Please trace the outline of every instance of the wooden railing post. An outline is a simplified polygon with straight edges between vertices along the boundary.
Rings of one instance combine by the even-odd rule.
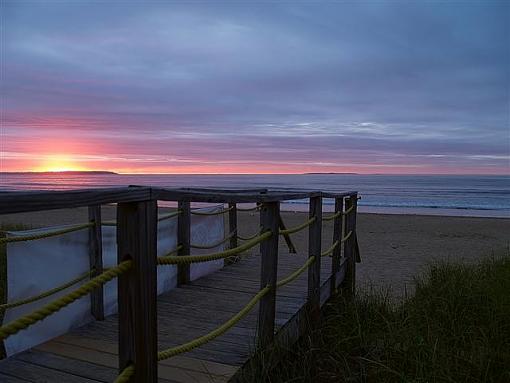
[[[352,230],[352,233],[348,239],[344,242],[344,254],[346,265],[346,271],[344,280],[342,284],[342,293],[346,298],[353,298],[355,290],[356,268],[355,250],[354,252],[356,240],[356,227],[357,205],[357,193],[349,197],[346,201],[346,211],[353,207],[352,211],[345,216],[345,235],[348,235]]]
[[[89,222],[95,224],[89,228],[89,253],[91,278],[95,277],[103,272],[102,245],[101,207],[100,205],[88,206]],[[104,320],[104,306],[103,301],[104,293],[103,284],[95,289],[90,293],[91,305],[91,313],[96,320]]]
[[[180,200],[178,203],[178,209],[180,210],[180,214],[178,216],[178,235],[177,242],[181,247],[179,251],[178,250],[178,255],[190,255],[191,225],[191,215],[190,200]],[[178,285],[182,285],[190,282],[190,267],[189,263],[184,265],[178,265]]]
[[[331,288],[330,293],[333,297],[337,292],[337,274],[340,269],[341,255],[342,244],[341,242],[343,227],[343,218],[341,214],[334,219],[333,230],[333,236],[332,243],[338,242],[337,246],[334,250],[332,254],[331,271],[332,275],[331,280]],[[343,211],[343,197],[336,197],[335,200],[335,209],[334,214],[336,214]]]
[[[238,246],[237,229],[237,204],[235,203],[229,203],[229,234],[233,232],[233,235],[230,239],[230,248],[235,248]]]
[[[129,271],[120,275],[118,281],[119,333],[119,373],[130,365],[134,366],[134,375],[130,378],[129,383],[152,383],[157,381],[157,352],[156,273],[157,209],[157,201],[144,201],[146,202],[119,203],[117,210],[117,234],[118,262],[133,260],[133,265]]]
[[[320,318],[320,282],[321,260],[321,246],[322,224],[322,197],[318,196],[319,197],[311,197],[309,205],[309,218],[316,217],[315,221],[309,226],[309,257],[315,257],[315,261],[310,266],[308,270],[308,308],[312,324]]]
[[[278,219],[279,217],[279,202],[269,202],[262,205],[260,211],[260,223],[262,232],[269,231],[273,233],[269,238],[262,242],[260,246],[261,254],[261,278],[260,289],[270,286],[270,291],[261,299],[259,307],[258,332],[258,341],[259,347],[264,348],[272,342],[274,337],[276,305],[276,287],[277,277],[278,255],[279,231]]]

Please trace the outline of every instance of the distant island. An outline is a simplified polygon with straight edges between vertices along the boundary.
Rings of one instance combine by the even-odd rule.
[[[0,174],[18,175],[31,174],[56,174],[77,175],[114,175],[118,174],[118,173],[110,171],[24,171],[22,172],[0,172]]]
[[[311,172],[307,173],[302,173],[305,175],[356,175],[359,173],[345,172]]]

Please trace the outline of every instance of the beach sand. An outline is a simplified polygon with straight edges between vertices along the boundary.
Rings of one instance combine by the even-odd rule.
[[[358,237],[362,261],[357,268],[358,287],[371,283],[376,287],[391,287],[396,296],[402,295],[406,289],[411,293],[413,277],[421,273],[426,265],[435,260],[446,260],[472,262],[486,256],[508,252],[510,237],[510,219],[431,216],[370,214],[358,214]],[[38,227],[87,222],[87,208],[79,208],[0,216],[0,224],[23,223],[33,227]],[[248,236],[258,231],[259,223],[258,212],[240,212],[238,220],[239,233],[243,236]],[[308,213],[298,212],[282,212],[282,216],[287,227],[296,225],[306,220]],[[291,236],[299,253],[306,253],[308,238],[308,234],[306,230]],[[323,250],[332,244],[332,222],[324,222],[323,227]],[[115,219],[115,207],[103,207],[103,220]],[[285,253],[285,243],[282,239],[280,246]]]

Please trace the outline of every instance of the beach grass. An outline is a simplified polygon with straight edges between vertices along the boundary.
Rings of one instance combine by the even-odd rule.
[[[510,382],[510,254],[488,258],[477,264],[437,263],[431,265],[423,275],[415,280],[416,289],[413,296],[396,303],[387,292],[368,288],[359,292],[354,300],[345,300],[339,297],[330,303],[326,309],[322,326],[288,350],[275,349],[270,356],[260,356],[257,361],[259,365],[241,379],[245,382],[414,382]]]

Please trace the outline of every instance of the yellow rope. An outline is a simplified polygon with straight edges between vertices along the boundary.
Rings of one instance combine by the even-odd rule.
[[[321,257],[327,256],[331,256],[331,255],[336,248],[341,242],[337,240],[337,241],[334,242],[331,247],[326,250],[325,251],[321,253]]]
[[[256,206],[252,208],[237,208],[237,211],[246,212],[255,211],[260,210],[260,206]]]
[[[338,212],[328,216],[323,216],[322,219],[324,221],[328,221],[333,220],[338,217],[345,213],[341,212],[343,211],[338,211]]]
[[[47,297],[53,295],[70,287],[88,278],[92,275],[93,271],[88,271],[82,275],[62,285],[49,290],[42,293],[36,296],[20,300],[14,302],[10,302],[0,305],[0,311],[16,307],[37,301]]]
[[[179,253],[177,252],[182,249],[183,246],[182,245],[178,245],[175,249],[171,251],[166,254],[165,253],[165,257],[167,256],[171,256],[173,254]]]
[[[345,215],[349,214],[352,210],[353,212],[354,206],[353,204],[350,208],[343,213]]]
[[[349,232],[349,233],[341,239],[341,241],[342,243],[349,239],[349,238],[352,234],[352,230],[350,231]]]
[[[309,257],[307,261],[298,269],[283,279],[277,282],[276,286],[279,288],[295,280],[301,274],[306,270],[307,270],[310,265],[315,262],[315,256],[311,256],[313,257]]]
[[[245,241],[248,241],[254,238],[259,235],[260,235],[261,232],[257,232],[251,236],[245,237],[243,237],[239,235],[237,235],[238,238]]]
[[[129,365],[118,375],[114,382],[115,383],[127,383],[133,375],[135,371],[135,369],[133,365]]]
[[[222,239],[214,243],[208,245],[204,245],[190,244],[191,249],[192,248],[203,249],[207,249],[214,248],[226,242],[230,239],[235,235],[235,232],[231,232],[231,233]]]
[[[192,350],[205,344],[223,334],[231,328],[247,315],[254,306],[260,301],[262,297],[270,291],[270,288],[267,286],[260,291],[243,307],[244,308],[226,322],[214,330],[209,333],[184,344],[158,352],[158,361],[164,360],[179,354],[191,351]]]
[[[28,314],[0,327],[0,340],[3,340],[12,335],[42,320],[70,304],[94,290],[96,288],[102,285],[128,270],[132,267],[132,260],[123,262],[85,283],[77,289],[72,292],[60,297],[29,314]]]
[[[283,235],[292,234],[304,229],[305,228],[312,224],[316,219],[316,216],[314,216],[312,217],[302,224],[294,227],[279,231],[280,235]]]
[[[7,243],[27,241],[36,240],[54,236],[56,236],[76,231],[80,230],[94,226],[93,222],[83,224],[70,227],[45,233],[36,234],[20,236],[16,236],[0,238],[0,244]]]
[[[206,216],[213,215],[220,215],[225,213],[233,209],[233,207],[230,207],[219,211],[213,212],[203,212],[195,210],[193,210],[192,209],[191,214],[198,215],[202,215]]]
[[[323,216],[322,219],[324,221],[328,221],[333,220],[338,217],[342,215],[344,215],[344,216],[350,213],[354,209],[354,205],[352,205],[349,209],[343,212],[342,211],[338,211],[338,212],[328,216]]]
[[[221,252],[203,255],[170,256],[158,257],[157,261],[159,265],[182,264],[187,264],[211,261],[232,256],[238,254],[255,246],[261,242],[265,240],[271,236],[271,231],[266,231],[266,232],[251,240],[235,248],[229,249]]]

